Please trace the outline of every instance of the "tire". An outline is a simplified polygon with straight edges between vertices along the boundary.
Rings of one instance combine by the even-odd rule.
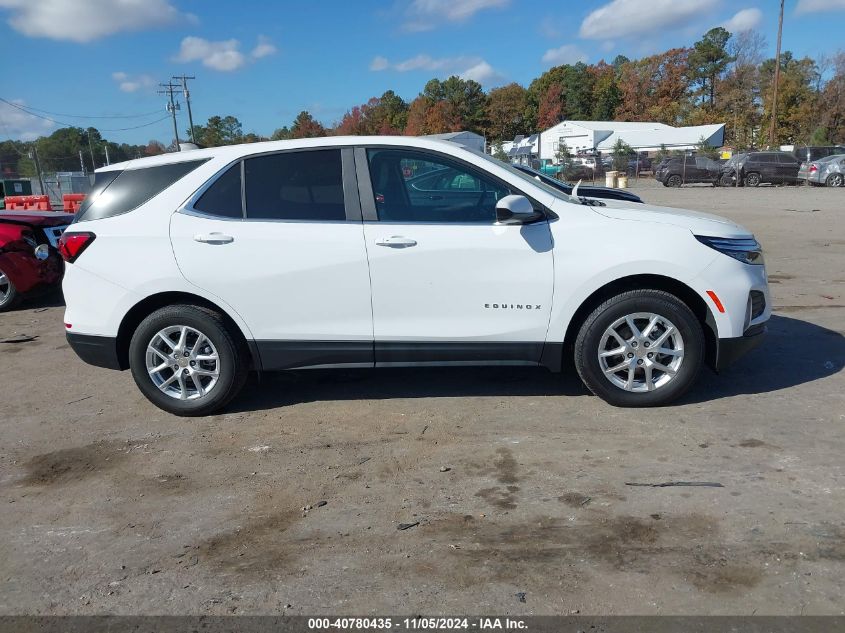
[[[757,187],[761,182],[761,178],[759,174],[753,172],[746,175],[745,180],[745,185],[751,187]]]
[[[686,304],[672,294],[658,290],[640,289],[622,293],[604,302],[589,315],[581,326],[574,347],[574,360],[579,376],[590,391],[613,406],[628,407],[664,406],[683,395],[697,378],[704,360],[704,335],[701,324]],[[647,324],[653,316],[657,316],[656,323],[646,337],[634,338],[624,318],[631,317],[635,327],[641,332],[647,331]],[[659,340],[665,335],[658,350],[670,349],[675,353],[667,354],[645,351],[655,339]],[[626,352],[610,355],[606,352],[624,348]],[[613,326],[619,333],[616,337],[607,334]],[[655,366],[655,361],[672,372],[664,371]],[[619,365],[623,368],[613,373],[608,371]],[[631,382],[630,390],[624,385],[619,382]],[[651,376],[651,381],[646,380],[647,370]],[[623,347],[622,338],[628,339]],[[599,359],[603,352],[606,358]],[[628,360],[628,354],[635,355]]]
[[[835,173],[828,176],[824,184],[829,187],[842,187],[845,182],[845,177],[840,173]]]
[[[129,349],[129,363],[133,377],[140,391],[158,408],[178,416],[201,416],[210,414],[221,409],[235,397],[244,385],[248,373],[247,356],[243,346],[235,339],[221,316],[213,311],[193,305],[173,305],[159,309],[145,318],[133,333]],[[150,371],[148,367],[160,362],[161,371]],[[180,345],[180,337],[184,337],[185,344]]]
[[[6,275],[1,268],[0,271],[0,312],[8,311],[14,308],[19,302],[21,297],[11,280]]]
[[[721,177],[721,179],[720,183],[722,187],[733,187],[734,183],[733,178],[729,175],[725,175]]]
[[[683,180],[681,176],[676,174],[672,174],[674,175],[669,176],[664,183],[665,186],[670,187],[678,188],[682,186]]]

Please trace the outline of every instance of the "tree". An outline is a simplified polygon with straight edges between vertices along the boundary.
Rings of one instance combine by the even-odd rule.
[[[703,137],[701,137],[696,145],[696,150],[697,154],[710,158],[715,159],[719,157],[719,152],[717,148],[709,144],[709,142]]]
[[[568,146],[564,140],[560,140],[555,154],[558,164],[565,164],[571,158],[571,154]]]
[[[495,158],[504,162],[509,162],[507,153],[503,149],[503,144],[500,140],[493,144],[493,149],[492,156]]]
[[[616,112],[617,118],[628,121],[656,121],[671,125],[683,124],[688,114],[689,106],[688,95],[689,77],[688,48],[675,48],[665,52],[622,64],[619,77],[620,97],[620,104]]]
[[[198,144],[207,147],[214,147],[242,143],[243,139],[242,124],[235,116],[228,115],[224,117],[216,116],[210,117],[205,125],[194,125],[193,136]]]
[[[148,142],[146,146],[144,146],[143,152],[145,156],[152,156],[159,155],[165,152],[165,146],[159,141],[153,139]]]
[[[613,168],[618,171],[627,171],[627,168],[630,158],[634,153],[632,147],[626,143],[623,139],[619,138],[614,144],[611,152]]]
[[[732,60],[727,48],[731,35],[727,30],[721,27],[717,27],[708,31],[703,38],[695,43],[689,53],[688,58],[690,78],[691,83],[701,86],[695,96],[711,107],[715,104],[716,85]]]
[[[530,131],[526,128],[528,104],[528,91],[516,82],[505,86],[491,90],[488,95],[487,106],[487,118],[489,122],[489,136],[495,139],[504,140],[513,139],[516,135]]]
[[[326,136],[326,131],[322,124],[315,120],[310,113],[306,111],[302,111],[297,116],[292,125],[290,130],[291,138],[308,138]]]
[[[292,138],[290,129],[286,126],[276,129],[271,136],[270,140],[276,141],[279,140],[287,140]]]

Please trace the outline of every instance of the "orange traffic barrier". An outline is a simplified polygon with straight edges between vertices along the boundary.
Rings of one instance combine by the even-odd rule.
[[[30,195],[26,196],[6,196],[5,201],[6,209],[18,211],[51,211],[52,209],[48,195]]]
[[[78,212],[87,194],[75,193],[70,194],[63,194],[63,208],[65,212],[75,213]]]

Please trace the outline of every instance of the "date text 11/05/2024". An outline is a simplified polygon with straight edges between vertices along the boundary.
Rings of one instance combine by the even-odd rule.
[[[464,618],[432,617],[397,618],[308,618],[308,629],[315,630],[437,630],[521,630],[528,628],[523,620],[518,619],[491,617]]]

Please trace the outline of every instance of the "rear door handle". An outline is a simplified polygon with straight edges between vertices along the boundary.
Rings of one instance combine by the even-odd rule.
[[[194,236],[194,240],[198,242],[212,244],[227,244],[234,241],[234,237],[224,234],[216,232],[205,234],[198,234]]]
[[[393,236],[389,237],[385,237],[377,240],[376,245],[394,248],[406,248],[415,246],[418,244],[415,240],[401,236]]]

